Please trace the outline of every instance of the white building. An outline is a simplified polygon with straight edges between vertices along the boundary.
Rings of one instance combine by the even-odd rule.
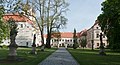
[[[94,25],[89,29],[87,31],[87,46],[88,48],[92,48],[92,41],[93,43],[93,48],[99,48],[100,46],[100,37],[99,36],[101,32],[103,35],[103,44],[105,48],[108,44],[107,41],[107,37],[105,35],[101,30],[101,28],[98,24],[98,21],[96,20]]]
[[[61,32],[60,34],[60,38],[58,38],[54,36],[53,37],[51,40],[51,45],[53,46],[66,47],[67,46],[68,47],[72,47],[73,45],[73,33],[71,32]]]
[[[41,40],[40,39],[40,34],[38,30],[36,28],[33,23],[34,22],[30,20],[30,19],[23,15],[15,14],[7,14],[3,16],[4,20],[9,21],[7,20],[12,19],[18,24],[18,28],[17,26],[18,30],[18,32],[16,38],[16,44],[18,44],[18,46],[26,46],[31,47],[31,46],[33,42],[33,37],[35,33],[36,35],[36,45],[40,45]],[[2,43],[7,45],[10,44],[10,40],[7,40]]]
[[[62,47],[67,47],[65,48],[69,47],[73,47],[74,42],[72,41],[74,40],[73,37],[73,32],[61,32],[60,35],[60,37],[54,36],[52,36],[51,42],[51,46]],[[76,33],[76,35],[78,38],[77,40],[79,44],[80,39],[79,38],[81,37],[79,37],[80,33]],[[53,33],[56,34],[58,33]]]

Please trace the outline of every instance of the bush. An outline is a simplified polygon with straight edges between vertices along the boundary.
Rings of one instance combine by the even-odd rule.
[[[3,45],[2,48],[8,48],[8,46],[7,45]]]
[[[76,44],[73,44],[73,48],[75,49],[80,46],[77,44],[79,43],[74,43]]]

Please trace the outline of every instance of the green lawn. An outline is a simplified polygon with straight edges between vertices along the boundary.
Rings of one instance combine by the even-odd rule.
[[[96,50],[92,51],[89,49],[83,49],[85,50],[81,49],[68,49],[69,51],[72,55],[78,62],[79,63],[81,64],[79,65],[120,65],[120,53],[116,52],[115,52],[108,50],[106,52],[107,55],[105,56],[100,56],[99,54],[99,50]]]
[[[8,61],[4,60],[6,61],[2,60],[5,59],[8,55],[8,49],[0,49],[0,65],[38,65],[38,63],[39,63],[47,57],[57,49],[55,48],[49,49],[45,49],[45,51],[43,52],[40,51],[36,54],[38,55],[33,55],[28,53],[31,51],[31,48],[18,48],[17,51],[19,57],[23,59],[22,61],[13,61],[15,62]]]

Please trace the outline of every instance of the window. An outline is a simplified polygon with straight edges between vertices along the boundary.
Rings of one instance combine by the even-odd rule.
[[[67,40],[64,41],[67,42]]]
[[[69,43],[68,46],[70,46]]]
[[[23,28],[23,24],[21,24],[21,28]]]
[[[99,38],[99,34],[96,34],[96,38]]]
[[[26,27],[29,28],[29,26]]]
[[[103,46],[105,46],[105,43],[103,43]]]
[[[99,43],[97,43],[97,46],[99,46]]]
[[[69,40],[68,41],[69,43]]]
[[[79,42],[81,41],[80,39]]]
[[[56,42],[56,39],[54,39],[54,42]]]
[[[58,40],[61,41],[61,39]]]
[[[54,40],[51,41],[54,42]]]
[[[72,42],[72,39],[69,41]]]
[[[98,29],[98,27],[95,28]]]
[[[103,38],[105,38],[105,34],[103,34]]]
[[[62,41],[64,42],[64,38]]]

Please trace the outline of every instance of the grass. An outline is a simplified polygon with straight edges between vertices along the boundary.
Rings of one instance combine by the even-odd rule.
[[[99,50],[95,50],[93,51],[89,49],[83,49],[85,50],[81,49],[68,49],[69,51],[72,55],[78,62],[80,65],[120,65],[120,53],[119,52],[115,52],[108,50],[106,50],[106,54],[108,55],[104,56],[99,55]]]
[[[18,48],[17,51],[17,53],[19,57],[25,59],[22,61],[13,61],[15,62],[7,61],[2,62],[4,61],[2,60],[3,61],[0,60],[0,65],[37,65],[43,60],[56,50],[56,48],[49,49],[45,49],[45,51],[43,52],[40,51],[36,54],[38,55],[33,55],[28,53],[31,51],[31,48]],[[6,59],[6,58],[8,55],[8,49],[0,49],[0,59],[4,59]]]

